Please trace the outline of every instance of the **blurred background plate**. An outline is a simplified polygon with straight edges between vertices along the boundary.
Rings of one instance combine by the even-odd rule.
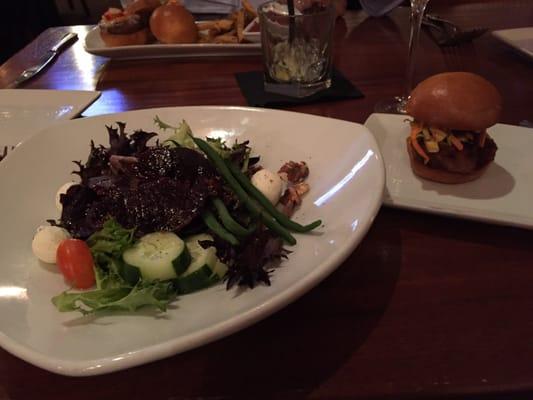
[[[533,27],[525,27],[523,28],[501,30],[493,31],[492,34],[497,38],[520,52],[528,56],[533,59]]]
[[[261,51],[260,43],[219,44],[202,43],[182,44],[158,44],[158,43],[142,45],[111,47],[106,47],[100,36],[99,29],[100,28],[96,27],[87,34],[85,41],[85,50],[89,53],[115,59],[163,58],[183,58],[206,57],[223,57],[247,55],[258,55]]]

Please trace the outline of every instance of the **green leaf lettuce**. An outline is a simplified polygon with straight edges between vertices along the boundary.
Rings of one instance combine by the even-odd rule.
[[[111,217],[103,226],[101,230],[93,234],[87,241],[92,253],[95,264],[96,290],[78,292],[66,291],[54,297],[52,302],[60,312],[79,311],[85,314],[103,311],[135,311],[144,306],[152,306],[162,311],[166,310],[167,305],[176,298],[176,291],[171,282],[146,282],[140,281],[135,284],[128,283],[121,275],[123,266],[122,255],[125,250],[134,245],[134,229],[125,229]]]

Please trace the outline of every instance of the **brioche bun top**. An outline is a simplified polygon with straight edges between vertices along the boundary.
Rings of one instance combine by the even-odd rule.
[[[198,41],[198,30],[193,16],[187,9],[177,2],[169,1],[168,3],[155,9],[150,18],[150,28],[154,36],[162,43],[170,44],[187,43],[193,43]]]
[[[407,113],[415,119],[431,126],[442,128],[469,131],[481,131],[497,123],[500,117],[502,106],[501,96],[496,87],[481,76],[466,72],[450,72],[434,75],[419,83],[411,94],[407,106]]]

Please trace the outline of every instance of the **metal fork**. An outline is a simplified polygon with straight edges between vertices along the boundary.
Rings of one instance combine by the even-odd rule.
[[[455,46],[463,43],[467,43],[489,31],[485,28],[475,28],[467,30],[462,30],[452,22],[430,14],[425,14],[423,21],[423,25],[429,29],[429,33],[439,46]]]
[[[441,50],[442,58],[443,56],[443,61],[447,71],[465,71],[465,63],[463,58],[462,47],[458,46],[444,46]]]

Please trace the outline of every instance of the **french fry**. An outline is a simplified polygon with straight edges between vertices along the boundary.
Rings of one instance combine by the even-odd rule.
[[[218,29],[214,28],[207,30],[207,37],[208,37],[210,42],[213,42],[216,36],[220,35],[220,31]]]
[[[237,15],[239,11],[235,11],[233,12],[227,16],[227,18],[233,20],[231,21],[236,21],[237,17]]]
[[[210,37],[208,33],[200,31],[199,34],[198,44],[199,43],[212,43],[212,39],[214,39]]]
[[[240,43],[244,40],[243,32],[244,28],[245,20],[245,14],[244,10],[240,10],[237,15],[236,24],[235,22],[236,28],[236,33],[239,44]]]
[[[217,20],[205,21],[198,22],[197,26],[199,31],[204,31],[212,30],[216,31],[220,33],[226,32],[232,29],[234,24],[234,21],[230,19],[221,19]]]
[[[217,22],[214,20],[210,21],[203,21],[197,22],[197,25],[198,31],[206,31],[213,28]]]
[[[230,31],[233,27],[234,23],[235,22],[229,19],[222,19],[218,21],[218,26],[220,30],[225,32]]]
[[[250,4],[248,0],[241,0],[241,4],[244,10],[249,14],[250,14],[252,20],[255,19],[258,15],[256,10],[255,7]]]
[[[223,19],[204,21],[197,22],[197,26],[199,33],[199,43],[231,44],[244,42],[244,28],[249,23],[258,15],[255,9],[247,0],[242,0],[243,8],[234,12]]]
[[[235,33],[237,33],[233,30],[229,32],[215,37],[213,43],[224,44],[229,44],[233,43],[234,44],[238,43],[238,39]]]

